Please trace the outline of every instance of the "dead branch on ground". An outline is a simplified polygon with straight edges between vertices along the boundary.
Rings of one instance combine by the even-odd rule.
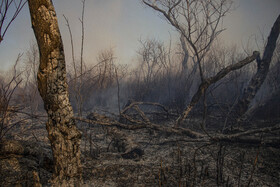
[[[91,124],[96,125],[101,125],[107,127],[114,127],[116,132],[116,127],[119,128],[129,130],[150,129],[166,133],[167,134],[174,134],[179,135],[184,137],[175,141],[194,142],[214,142],[237,143],[241,143],[258,145],[259,144],[267,144],[273,146],[277,145],[277,142],[266,142],[257,137],[252,135],[261,134],[267,134],[278,131],[280,130],[280,123],[272,127],[268,127],[249,130],[232,134],[222,134],[218,133],[207,135],[195,131],[187,128],[177,127],[170,127],[158,124],[152,123],[145,114],[138,106],[138,104],[143,104],[143,102],[133,102],[122,111],[126,111],[129,109],[136,109],[132,107],[137,107],[136,110],[140,115],[143,119],[143,121],[139,120],[136,120],[131,117],[127,115],[121,115],[133,124],[125,124],[110,118],[106,116],[94,113],[90,114],[93,116],[89,119],[85,119],[80,117],[74,117],[74,119],[80,121]],[[155,103],[149,103],[153,105]]]

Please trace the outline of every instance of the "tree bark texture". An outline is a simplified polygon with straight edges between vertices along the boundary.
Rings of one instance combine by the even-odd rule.
[[[262,85],[266,78],[268,73],[271,61],[274,51],[276,47],[276,43],[279,35],[280,29],[280,15],[279,15],[272,28],[263,54],[263,57],[258,59],[257,60],[258,65],[256,74],[253,76],[243,94],[238,101],[238,102],[235,106],[233,112],[231,116],[234,120],[239,120],[236,118],[239,118],[246,113],[250,105],[256,94]]]
[[[77,186],[80,181],[81,183],[82,171],[80,156],[81,155],[79,145],[80,145],[81,135],[76,126],[73,116],[73,110],[69,100],[68,86],[66,79],[66,72],[65,59],[63,45],[59,29],[55,10],[51,0],[28,0],[29,7],[32,25],[39,48],[40,56],[40,63],[37,76],[38,80],[38,89],[43,100],[45,109],[48,115],[48,119],[46,126],[48,133],[48,137],[50,141],[52,149],[54,162],[54,172],[53,185],[58,186]]]

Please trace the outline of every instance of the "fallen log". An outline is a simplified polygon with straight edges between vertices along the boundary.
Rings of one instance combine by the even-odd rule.
[[[152,123],[146,124],[148,123],[141,123],[139,122],[135,124],[124,124],[119,122],[115,120],[106,121],[98,120],[91,120],[80,117],[74,117],[73,119],[83,122],[91,124],[100,125],[108,127],[116,127],[128,130],[148,129],[155,130],[171,134],[173,133],[187,136],[191,138],[200,138],[206,136],[198,132],[192,131],[194,130],[178,127],[167,127],[160,125]]]
[[[261,144],[276,147],[280,146],[280,139],[270,140],[264,140],[261,138],[253,135],[260,134],[265,134],[274,133],[280,130],[280,124],[277,124],[271,127],[259,128],[231,134],[210,133],[206,135],[199,132],[194,131],[190,129],[178,127],[168,127],[161,125],[152,123],[148,123],[142,122],[140,125],[140,122],[136,124],[123,124],[115,120],[109,118],[105,116],[97,114],[101,117],[100,118],[90,119],[86,119],[79,117],[74,117],[74,119],[80,121],[91,124],[114,128],[114,129],[119,128],[128,130],[149,129],[158,131],[163,132],[167,134],[174,134],[183,136],[184,137],[175,141],[196,142],[220,142],[229,143],[252,144],[259,145]],[[117,136],[126,137],[126,135],[119,131],[117,131]],[[129,146],[131,147],[126,150],[134,151],[133,146]],[[125,140],[128,142],[135,142],[132,140]],[[133,143],[128,143],[128,145],[133,145]]]

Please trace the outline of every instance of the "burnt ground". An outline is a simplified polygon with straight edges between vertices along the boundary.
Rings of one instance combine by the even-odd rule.
[[[143,156],[138,156],[131,158],[124,158],[122,155],[123,151],[115,138],[108,133],[108,127],[83,123],[79,123],[79,127],[83,134],[81,145],[83,169],[84,186],[179,186],[280,186],[280,148],[276,145],[272,146],[261,144],[240,144],[201,142],[196,142],[195,140],[187,139],[181,135],[161,132],[148,129],[130,130],[120,130],[128,136],[129,136],[141,147],[144,152]],[[23,186],[34,186],[38,178],[36,175],[37,172],[41,183],[45,186],[49,185],[48,181],[51,177],[52,167],[51,149],[47,137],[47,133],[43,122],[38,120],[32,120],[15,126],[10,132],[6,142],[1,144],[0,157],[0,186],[13,186],[21,184]],[[197,127],[199,119],[187,121],[189,127]],[[276,139],[279,143],[279,131],[265,137]],[[260,121],[259,125],[269,125],[264,121]],[[168,122],[159,122],[164,126],[169,126]],[[254,136],[264,137],[262,133]]]

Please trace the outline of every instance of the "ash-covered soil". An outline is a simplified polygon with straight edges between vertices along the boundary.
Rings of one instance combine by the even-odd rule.
[[[111,136],[108,127],[83,123],[77,124],[84,135],[81,144],[83,170],[84,186],[187,186],[280,186],[280,147],[270,147],[261,144],[259,145],[199,142],[188,140],[176,134],[169,134],[147,129],[133,130],[120,130],[127,136],[132,138],[144,151],[144,155],[138,155],[132,158],[125,158],[122,156],[124,151],[116,138]],[[27,186],[33,186],[39,181],[44,186],[48,186],[52,173],[52,159],[50,146],[48,141],[44,123],[35,119],[32,123],[28,122],[17,125],[10,133],[6,142],[1,144],[0,157],[0,186],[14,186],[18,185]],[[169,124],[162,122],[162,126]]]

